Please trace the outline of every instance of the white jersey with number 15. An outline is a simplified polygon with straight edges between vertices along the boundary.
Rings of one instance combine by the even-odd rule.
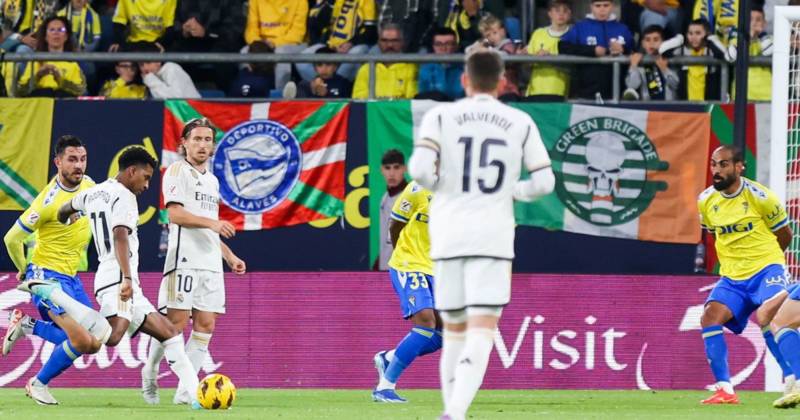
[[[425,113],[418,134],[418,142],[433,141],[439,148],[438,180],[433,190],[435,199],[431,200],[429,230],[431,241],[431,256],[434,260],[465,257],[490,257],[508,259],[514,258],[514,236],[515,222],[512,196],[515,184],[520,178],[522,163],[529,173],[550,166],[550,160],[537,128],[530,116],[521,111],[503,104],[490,95],[480,94],[449,104],[440,105]]]

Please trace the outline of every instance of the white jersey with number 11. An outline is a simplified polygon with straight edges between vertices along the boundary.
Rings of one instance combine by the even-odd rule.
[[[115,227],[123,227],[128,230],[129,264],[132,275],[136,278],[138,263],[138,249],[139,245],[137,227],[139,213],[135,195],[113,177],[106,181],[82,192],[73,197],[71,205],[74,210],[81,211],[88,217],[98,256],[99,263],[98,272],[110,272],[121,271],[116,257],[113,232]]]

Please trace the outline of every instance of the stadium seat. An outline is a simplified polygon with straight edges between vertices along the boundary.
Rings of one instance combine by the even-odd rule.
[[[504,22],[508,38],[515,41],[518,40],[522,40],[521,24],[519,19],[515,17],[505,17]]]

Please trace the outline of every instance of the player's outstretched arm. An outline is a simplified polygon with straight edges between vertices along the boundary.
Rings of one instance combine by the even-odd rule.
[[[24,240],[30,234],[19,226],[19,224],[15,222],[4,237],[4,241],[8,254],[18,271],[17,280],[22,280],[25,271],[26,263],[24,252]]]
[[[122,282],[120,286],[120,297],[122,301],[126,301],[132,297],[132,287],[131,283],[132,279],[130,267],[129,252],[129,246],[128,237],[130,233],[129,227],[121,226],[117,226],[113,228],[113,235],[115,255],[122,274]]]
[[[240,275],[246,273],[246,265],[244,261],[237,257],[229,247],[224,243],[220,241],[221,251],[223,258],[233,272]]]
[[[218,233],[225,238],[230,238],[234,236],[236,232],[234,226],[230,222],[217,220],[195,215],[186,210],[181,204],[175,203],[170,203],[167,205],[168,215],[170,222],[188,228],[208,228]]]

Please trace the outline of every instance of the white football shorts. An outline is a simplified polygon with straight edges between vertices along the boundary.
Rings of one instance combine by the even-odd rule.
[[[143,293],[138,278],[134,277],[132,284],[133,293],[131,299],[123,302],[120,298],[120,285],[122,281],[122,273],[116,269],[112,270],[98,271],[95,277],[95,297],[100,307],[100,314],[106,318],[116,316],[127,319],[130,323],[127,332],[129,336],[134,336],[140,329],[147,315],[157,311]]]
[[[182,310],[195,310],[225,314],[225,294],[224,273],[206,270],[186,269],[176,269],[163,277],[159,292],[158,304],[159,310],[165,313],[167,308]]]
[[[509,303],[511,290],[511,273],[512,261],[488,257],[466,257],[434,261],[434,277],[436,281],[436,288],[434,289],[436,309],[442,311],[458,311],[474,306],[503,306]]]

